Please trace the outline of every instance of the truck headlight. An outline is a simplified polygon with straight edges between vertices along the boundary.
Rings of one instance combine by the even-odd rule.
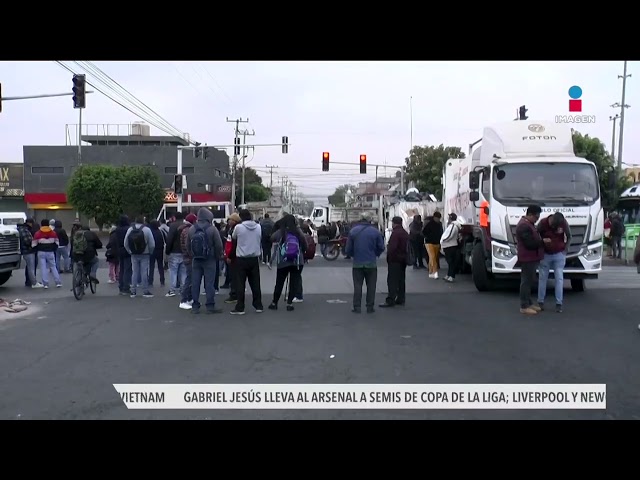
[[[503,247],[495,245],[494,244],[492,248],[493,256],[499,259],[506,260],[510,260],[514,256],[510,248],[508,247]]]
[[[602,254],[602,248],[600,245],[599,247],[591,248],[587,248],[587,250],[585,254],[585,258],[591,261],[601,258]]]

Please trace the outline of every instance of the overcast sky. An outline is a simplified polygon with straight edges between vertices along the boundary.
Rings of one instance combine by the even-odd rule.
[[[187,132],[198,141],[214,146],[233,143],[233,127],[225,118],[249,118],[250,123],[242,125],[254,131],[253,143],[278,143],[284,134],[292,145],[286,156],[276,147],[258,147],[247,165],[257,169],[268,185],[270,180],[266,166],[274,165],[274,184],[285,174],[309,197],[323,199],[339,184],[363,181],[375,177],[375,169],[369,166],[370,176],[359,175],[357,166],[333,165],[328,173],[321,171],[322,151],[330,151],[332,161],[357,163],[360,153],[367,154],[369,164],[389,164],[386,174],[393,175],[410,149],[411,128],[410,96],[413,104],[413,137],[415,145],[450,145],[464,148],[480,137],[483,126],[515,118],[517,106],[527,105],[529,118],[552,121],[555,115],[568,114],[568,89],[575,84],[583,89],[583,113],[596,115],[596,124],[576,126],[578,130],[600,138],[611,149],[612,123],[608,118],[618,112],[609,106],[621,100],[623,61],[611,62],[95,62],[96,66],[181,132]],[[78,115],[69,96],[45,99],[4,102],[0,119],[0,162],[22,162],[22,145],[65,145],[65,124],[78,124]],[[4,97],[71,91],[71,73],[53,61],[41,62],[0,62],[0,81]],[[634,113],[638,104],[638,62],[629,62],[626,103],[633,106],[626,111],[623,158],[625,163],[640,164],[639,116]],[[100,93],[89,94],[82,124],[128,124],[141,119]],[[72,62],[63,62],[77,73],[87,73],[88,81],[138,113],[142,111],[107,86],[91,71]],[[152,134],[165,134],[152,126]],[[146,113],[147,121],[159,122]]]

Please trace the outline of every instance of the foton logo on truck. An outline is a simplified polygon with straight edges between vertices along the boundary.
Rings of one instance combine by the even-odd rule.
[[[523,141],[530,140],[557,140],[557,137],[552,135],[532,135],[528,136],[523,136],[522,139]]]

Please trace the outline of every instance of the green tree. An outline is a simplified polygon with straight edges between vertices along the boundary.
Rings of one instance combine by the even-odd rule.
[[[148,217],[155,216],[160,210],[164,201],[165,193],[161,185],[161,181],[159,175],[152,167],[140,166],[123,166],[117,168],[119,181],[120,199],[120,208],[121,212],[131,217],[141,214]]]
[[[350,189],[353,194],[356,191],[357,187],[353,185],[345,184],[337,187],[332,195],[328,196],[328,201],[330,205],[334,206],[341,207],[346,205],[345,196],[346,192]]]
[[[67,187],[68,201],[79,211],[91,218],[95,218],[104,223],[115,221],[121,213],[120,200],[120,189],[119,185],[120,179],[115,168],[108,165],[86,165],[78,168],[71,178]]]
[[[628,177],[622,176],[617,183],[617,187],[615,184],[617,173],[614,165],[614,161],[610,154],[607,150],[605,144],[597,138],[584,135],[579,132],[574,130],[572,136],[575,155],[586,159],[594,163],[598,173],[601,193],[602,203],[605,207],[610,208],[614,207],[620,194],[632,184]]]
[[[414,181],[419,191],[431,193],[438,198],[442,198],[442,189],[441,180],[445,163],[449,158],[465,158],[465,154],[462,152],[460,147],[446,147],[442,144],[438,146],[415,146],[411,149],[409,157],[405,158],[407,178],[410,181]]]
[[[262,178],[258,175],[257,171],[250,167],[245,167],[244,177],[245,193],[245,202],[260,202],[267,201],[270,197],[271,193],[270,189],[264,186]],[[242,202],[242,168],[236,168],[236,205],[240,205]]]
[[[115,222],[122,213],[132,216],[139,214],[152,215],[159,211],[163,203],[164,195],[158,174],[150,167],[132,167],[128,166],[118,167],[107,165],[87,165],[77,169],[68,184],[67,191],[69,202],[81,212],[93,219],[100,225],[107,223]]]

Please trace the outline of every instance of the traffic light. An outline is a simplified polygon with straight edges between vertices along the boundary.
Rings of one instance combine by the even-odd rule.
[[[240,138],[238,137],[237,136],[234,140],[234,155],[236,156],[240,155]]]
[[[323,152],[322,165],[322,171],[324,172],[328,172],[329,170],[329,166],[330,156],[329,152]]]
[[[288,136],[283,136],[282,139],[282,152],[283,154],[287,154],[288,152]]]
[[[209,147],[207,146],[206,145],[203,149],[203,158],[206,159],[209,157]]]
[[[197,142],[195,142],[194,155],[195,158],[199,158],[202,152],[202,149],[198,147],[200,147],[201,143]]]
[[[74,104],[74,108],[86,108],[86,76],[83,74],[77,74],[73,76],[73,88],[72,90],[74,94],[73,99]]]
[[[519,107],[519,119],[522,120],[527,120],[528,118],[526,115],[526,114],[528,110],[524,105]]]
[[[181,174],[176,174],[174,177],[174,192],[177,194],[182,194],[183,192],[183,175]]]
[[[366,174],[367,165],[366,162],[366,155],[362,154],[364,155],[360,155],[360,173],[362,174]]]

